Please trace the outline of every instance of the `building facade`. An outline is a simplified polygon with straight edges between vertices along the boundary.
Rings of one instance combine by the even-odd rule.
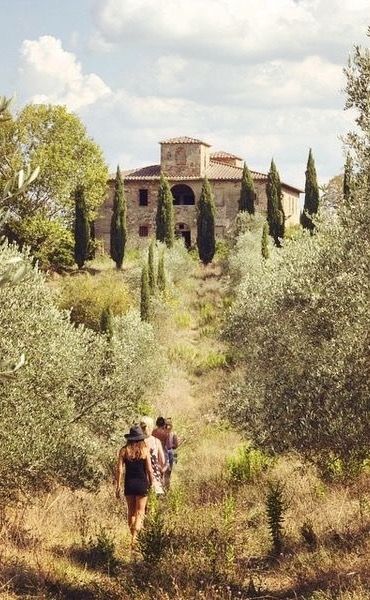
[[[134,169],[123,173],[127,207],[127,226],[130,245],[138,243],[143,239],[155,236],[155,222],[160,174],[164,173],[169,181],[174,201],[176,234],[183,237],[187,246],[190,247],[196,243],[196,230],[197,204],[201,191],[204,177],[207,176],[214,194],[216,207],[215,230],[216,238],[222,238],[231,227],[238,212],[243,166],[243,159],[227,152],[211,152],[209,144],[193,138],[179,137],[160,142],[161,149],[160,164]],[[109,178],[108,194],[95,224],[96,237],[102,241],[105,250],[109,252],[110,224],[112,209],[115,174]],[[299,189],[282,182],[283,205],[287,226],[299,223],[300,216]],[[255,205],[257,211],[265,212],[267,208],[267,200],[266,191],[267,175],[252,171],[256,195]]]

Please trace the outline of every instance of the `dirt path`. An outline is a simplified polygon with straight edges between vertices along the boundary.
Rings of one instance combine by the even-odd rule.
[[[239,435],[222,427],[216,414],[220,388],[228,374],[226,363],[226,347],[218,338],[225,306],[224,300],[227,295],[227,280],[222,274],[219,265],[206,267],[196,267],[187,282],[186,288],[180,290],[182,301],[180,310],[174,312],[171,339],[168,346],[170,365],[164,388],[156,403],[157,413],[172,417],[175,427],[181,438],[186,440],[179,452],[179,463],[176,467],[174,481],[186,483],[189,470],[193,470],[193,465],[197,465],[198,474],[215,469],[215,461],[221,469],[225,458],[240,441]],[[179,325],[179,321],[185,322],[186,326]]]

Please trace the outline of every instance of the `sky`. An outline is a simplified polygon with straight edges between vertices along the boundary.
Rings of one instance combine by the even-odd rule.
[[[341,172],[343,161],[342,136],[353,127],[353,115],[344,109],[345,102],[343,69],[355,44],[368,45],[367,28],[370,23],[370,0],[0,0],[1,95],[15,95],[17,109],[30,102],[64,104],[82,119],[90,136],[100,145],[111,170],[118,164],[124,169],[159,163],[159,141],[169,137],[189,136],[201,139],[212,145],[212,150],[224,150],[243,157],[251,169],[267,173],[272,156],[284,181],[302,188],[309,147],[313,150],[320,184]]]

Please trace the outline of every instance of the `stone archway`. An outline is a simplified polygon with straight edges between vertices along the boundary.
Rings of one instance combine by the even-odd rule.
[[[191,231],[189,226],[185,223],[179,222],[181,223],[176,223],[175,230],[175,235],[178,237],[182,237],[184,241],[185,246],[189,249],[191,246]]]
[[[195,205],[195,196],[193,190],[188,185],[182,184],[177,184],[170,189],[174,199],[173,204],[177,206],[191,205]]]

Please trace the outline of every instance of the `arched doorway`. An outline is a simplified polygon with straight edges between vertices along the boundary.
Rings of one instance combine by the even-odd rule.
[[[174,199],[173,204],[178,206],[181,205],[195,205],[195,198],[193,190],[187,185],[181,184],[177,184],[172,187],[171,192]]]
[[[191,231],[188,225],[184,223],[177,223],[175,227],[175,233],[177,237],[182,237],[184,241],[186,248],[190,249],[191,245]]]

